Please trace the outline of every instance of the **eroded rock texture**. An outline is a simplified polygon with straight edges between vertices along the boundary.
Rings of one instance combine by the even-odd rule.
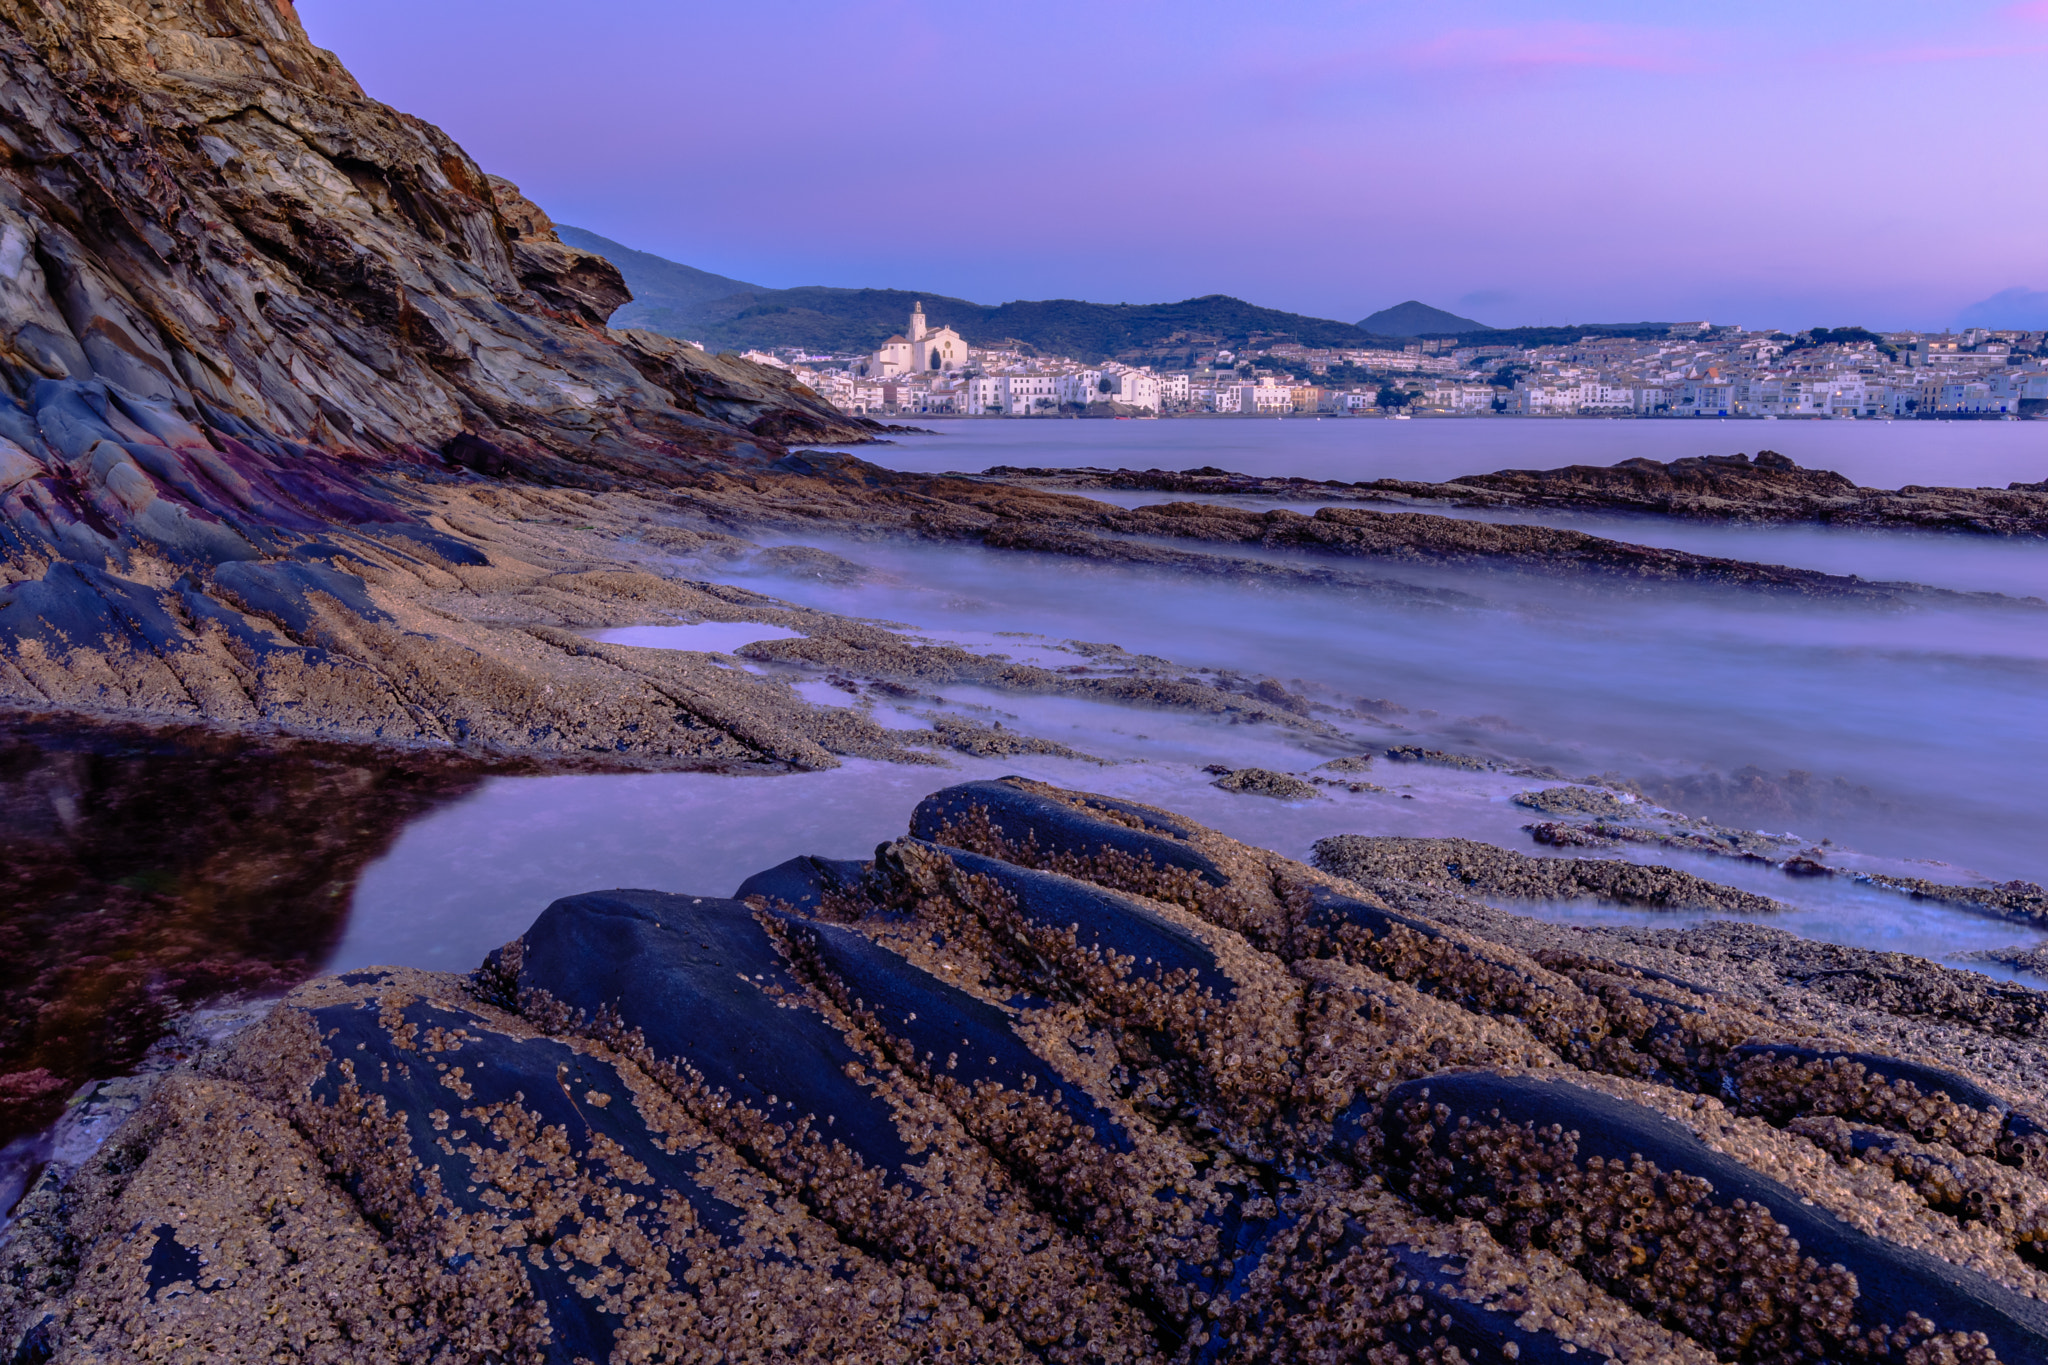
[[[221,1063],[173,1079],[68,1193],[33,1195],[8,1265],[10,1321],[60,1357],[510,1360],[1525,1361],[2034,1361],[2048,1353],[2048,1154],[2037,1099],[1805,1028],[1772,1004],[1583,952],[1533,955],[1402,909],[1354,883],[1230,841],[1165,811],[1010,779],[939,791],[871,862],[792,859],[723,898],[614,890],[560,900],[468,981],[381,968],[308,983]]]
[[[313,47],[283,0],[94,0],[90,3],[0,4],[0,648],[0,695],[19,703],[262,720],[390,737],[439,737],[433,690],[405,680],[405,647],[378,630],[405,626],[369,583],[380,575],[489,574],[491,553],[439,521],[431,487],[460,469],[548,484],[671,483],[706,465],[765,464],[793,437],[859,437],[864,433],[777,372],[644,334],[607,334],[602,319],[628,295],[609,264],[561,245],[544,214],[483,172],[439,130],[369,100],[331,56]]]

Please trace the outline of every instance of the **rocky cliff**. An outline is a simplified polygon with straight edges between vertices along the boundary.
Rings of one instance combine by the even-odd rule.
[[[434,689],[389,680],[395,646],[341,636],[395,614],[377,595],[457,566],[482,571],[491,557],[434,521],[434,489],[466,471],[553,486],[664,485],[709,466],[759,466],[782,455],[786,439],[861,439],[866,433],[776,371],[602,324],[629,295],[609,263],[561,244],[545,215],[479,167],[440,130],[369,99],[333,56],[311,45],[286,0],[0,2],[0,654],[0,700],[295,725],[294,707],[327,710],[315,727],[395,738],[443,738],[450,727]]]

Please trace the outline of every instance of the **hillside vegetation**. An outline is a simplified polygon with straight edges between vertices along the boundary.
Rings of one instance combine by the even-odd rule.
[[[1416,300],[1409,301],[1381,310],[1359,321],[1358,326],[1363,330],[1380,336],[1416,336],[1459,335],[1494,331],[1491,326],[1426,305]]]
[[[1170,363],[1214,349],[1289,342],[1320,348],[1362,348],[1388,343],[1346,323],[1263,308],[1223,295],[1150,305],[1101,304],[1075,300],[1021,301],[992,306],[929,292],[808,286],[779,290],[750,285],[627,248],[586,230],[561,226],[563,241],[605,257],[618,267],[635,298],[612,317],[613,325],[639,327],[703,343],[713,351],[796,346],[843,353],[871,350],[902,329],[914,304],[921,301],[933,326],[952,326],[975,347],[1005,346],[1094,360],[1121,357]]]
[[[1530,346],[1573,342],[1587,335],[1638,336],[1665,334],[1667,323],[1589,324],[1561,327],[1495,329],[1411,301],[1365,320],[1381,327],[1406,326],[1415,330],[1398,333],[1265,308],[1222,294],[1160,304],[1103,304],[1077,300],[1015,301],[994,306],[916,290],[806,286],[775,290],[704,271],[630,248],[584,229],[560,226],[562,241],[605,258],[617,267],[635,297],[610,318],[613,326],[641,328],[703,344],[714,352],[795,347],[837,353],[869,352],[902,330],[913,306],[921,301],[933,327],[952,326],[974,347],[1015,349],[1096,361],[1113,359],[1183,368],[1218,348],[1239,351],[1288,342],[1321,349],[1388,349],[1416,339],[1461,336],[1491,344]]]

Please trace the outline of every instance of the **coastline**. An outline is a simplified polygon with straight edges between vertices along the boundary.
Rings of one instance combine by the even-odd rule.
[[[1833,696],[1966,619],[1981,637],[2036,630],[2040,598],[1895,582],[1427,509],[1595,508],[1679,521],[1847,526],[2018,542],[2048,533],[2048,487],[1877,489],[1761,453],[1348,485],[1192,471],[903,472],[839,451],[918,433],[843,416],[776,369],[608,324],[624,279],[434,127],[375,102],[269,0],[172,0],[147,16],[53,0],[1,44],[20,154],[0,166],[0,325],[0,652],[6,881],[0,1195],[25,1190],[0,1241],[0,1343],[17,1361],[186,1357],[562,1362],[649,1358],[1231,1365],[1263,1359],[1814,1360],[1879,1350],[1931,1361],[2048,1357],[2048,993],[2025,984],[2048,919],[2041,886],[1815,836],[1806,818],[1949,833],[2021,798],[1959,775],[1938,821],[1838,774],[1697,763],[1668,731],[1762,729],[1758,675]],[[1853,907],[1902,907],[2001,963],[1982,972],[1776,930]],[[628,888],[622,840],[686,848],[739,827],[758,857],[737,884]],[[2030,665],[1947,639],[1915,659],[1960,716]],[[464,825],[517,784],[640,784],[576,815]],[[1433,658],[1493,664],[1410,704],[1374,691],[1405,640]],[[489,944],[436,922],[433,896],[453,882],[494,904]],[[414,960],[374,963],[354,896],[383,874],[383,940]],[[1612,641],[1654,652],[1652,703],[1632,709]],[[1841,646],[1804,673],[1753,668],[1833,631]],[[1136,508],[1082,496],[1089,489],[1160,493]],[[1276,661],[1285,634],[1329,667]],[[582,884],[533,895],[559,865]]]

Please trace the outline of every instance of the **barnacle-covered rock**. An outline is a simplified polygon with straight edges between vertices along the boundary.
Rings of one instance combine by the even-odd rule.
[[[1757,1001],[1610,950],[1525,952],[1153,808],[1011,779],[942,790],[871,862],[797,858],[747,880],[736,898],[615,890],[559,900],[467,981],[383,968],[309,983],[220,1061],[173,1078],[71,1189],[33,1196],[0,1283],[0,1307],[36,1349],[121,1360],[183,1350],[343,1360],[359,1341],[394,1359],[1225,1362],[2036,1360],[2048,1353],[2048,1187],[2036,1167],[2030,1102],[1920,1060],[1857,1050]]]
[[[2034,1359],[2048,1351],[2048,1306],[1968,1270],[1846,1228],[1791,1189],[1707,1147],[1683,1126],[1646,1108],[1549,1078],[1466,1073],[1407,1082],[1383,1101],[1386,1153],[1397,1187],[1424,1206],[1485,1222],[1510,1246],[1547,1246],[1644,1311],[1706,1344],[1744,1359],[1819,1361],[1921,1348],[1931,1339],[1980,1336],[2000,1360]]]
[[[1482,895],[1533,901],[1598,899],[1670,910],[1702,910],[1742,914],[1773,913],[1788,908],[1776,900],[1706,880],[1681,870],[1614,859],[1537,858],[1469,839],[1337,835],[1317,841],[1314,853],[1317,866],[1357,880],[1384,877],[1430,885],[1464,888]]]

